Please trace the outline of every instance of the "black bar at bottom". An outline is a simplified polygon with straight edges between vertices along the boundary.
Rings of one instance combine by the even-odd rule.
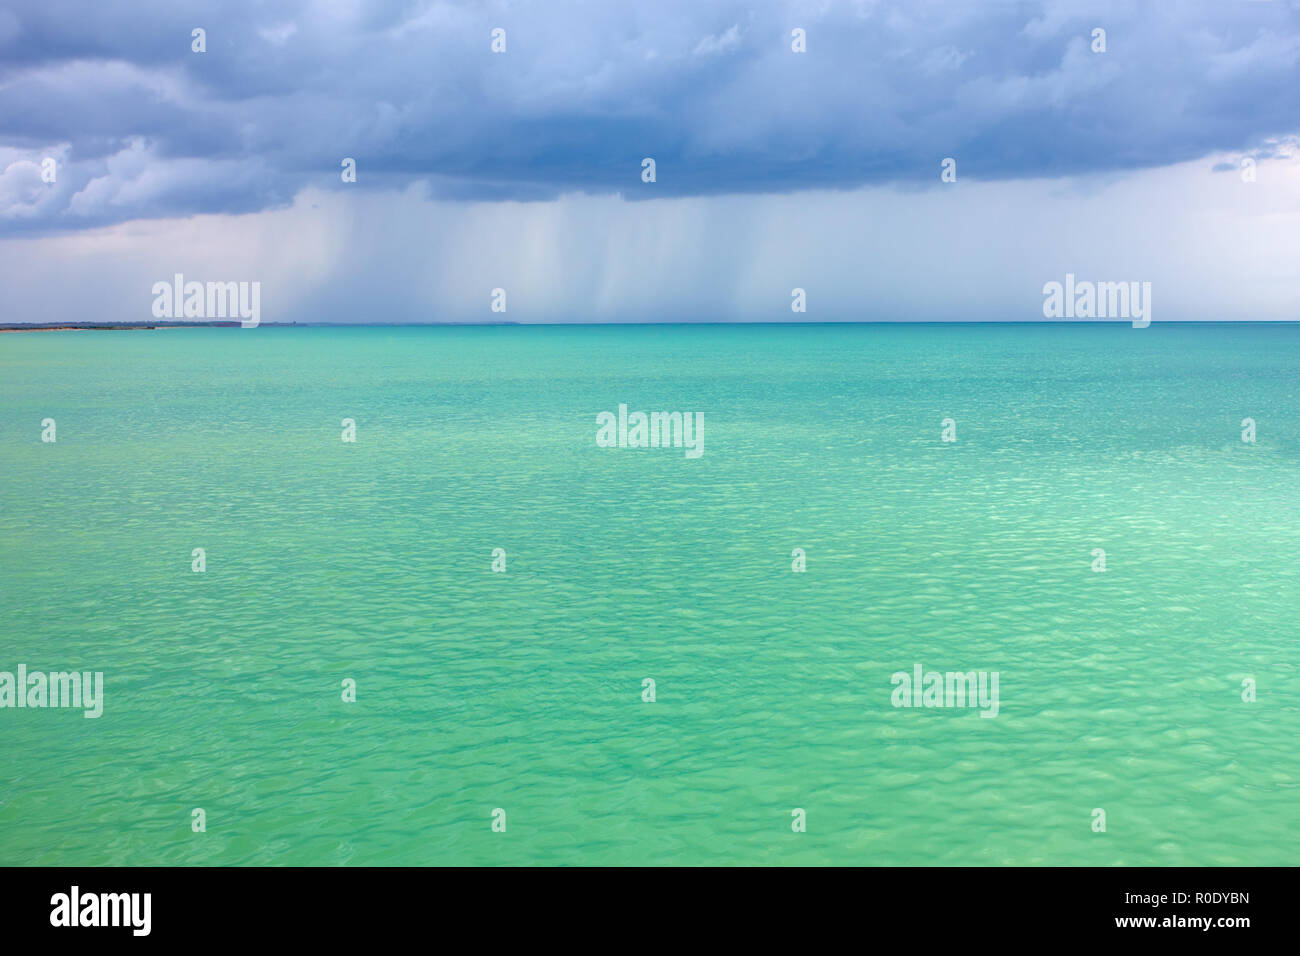
[[[0,918],[5,940],[97,942],[111,937],[125,943],[319,942],[330,945],[402,939],[418,932],[444,934],[454,928],[482,942],[562,933],[567,941],[669,943],[668,930],[688,926],[740,938],[840,930],[911,945],[929,939],[945,947],[957,943],[1105,939],[1226,945],[1286,932],[1296,871],[1278,868],[1162,869],[961,869],[957,868],[827,869],[558,869],[540,873],[524,869],[9,868],[0,871]]]

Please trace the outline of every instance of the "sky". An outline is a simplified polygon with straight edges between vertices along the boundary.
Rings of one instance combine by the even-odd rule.
[[[234,2],[96,4],[7,0],[0,28],[0,322],[149,321],[156,281],[259,281],[265,322],[1041,321],[1044,283],[1065,279],[1151,282],[1152,320],[1300,320],[1300,0],[1130,0],[1122,2],[672,0],[508,3]],[[791,312],[792,289],[803,288],[807,311]],[[493,289],[505,289],[505,312],[492,312]],[[343,159],[355,160],[355,181],[343,181]]]

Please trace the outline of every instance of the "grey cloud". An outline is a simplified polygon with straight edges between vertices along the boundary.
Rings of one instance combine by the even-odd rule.
[[[58,185],[33,196],[22,171],[0,169],[0,230],[15,234],[82,228],[135,218],[282,208],[303,188],[337,186],[340,158],[357,158],[360,190],[424,183],[439,198],[545,200],[564,192],[621,193],[632,199],[937,182],[940,159],[955,157],[963,180],[1003,180],[1161,167],[1222,151],[1247,153],[1300,132],[1300,9],[1296,2],[1147,4],[902,2],[805,4],[665,1],[652,5],[424,3],[230,3],[95,5],[23,0],[0,16],[0,148],[37,156],[64,148]],[[491,54],[489,32],[498,25],[507,31],[508,53]],[[1107,30],[1107,53],[1092,53],[1089,34],[1096,25]],[[657,159],[658,183],[639,182],[643,156]],[[205,28],[208,53],[190,53],[190,29]],[[790,30],[806,29],[808,53],[791,53]]]

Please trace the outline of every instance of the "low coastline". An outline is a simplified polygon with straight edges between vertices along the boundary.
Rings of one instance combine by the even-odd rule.
[[[114,331],[129,330],[162,330],[185,329],[205,327],[239,327],[239,322],[202,322],[200,323],[66,323],[44,324],[0,324],[0,333],[21,332],[85,331],[104,330]]]

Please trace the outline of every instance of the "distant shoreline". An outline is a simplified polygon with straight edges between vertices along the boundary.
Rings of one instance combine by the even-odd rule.
[[[84,331],[163,330],[209,328],[241,328],[240,321],[206,321],[202,322],[179,322],[135,323],[125,322],[24,324],[12,323],[0,324],[0,333],[15,332]],[[259,326],[275,328],[302,328],[367,327],[386,328],[446,326],[520,326],[518,322],[457,322],[435,323],[272,323],[262,322]]]
[[[0,325],[0,333],[74,331],[166,330],[197,328],[206,326],[229,327],[238,327],[239,323],[199,323],[147,324],[125,323],[61,323],[57,324],[39,324],[24,325],[10,324]]]

